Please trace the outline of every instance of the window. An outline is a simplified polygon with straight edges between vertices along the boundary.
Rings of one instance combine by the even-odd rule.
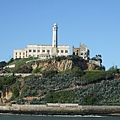
[[[82,51],[86,51],[86,50],[85,46],[83,49],[82,47]]]
[[[63,50],[61,50],[61,53],[63,53]]]
[[[83,55],[83,53],[80,54]]]
[[[36,50],[33,50],[33,52],[36,52]]]
[[[18,54],[21,55],[21,52]]]
[[[50,50],[47,50],[47,53],[50,53]]]
[[[31,50],[28,51],[31,52]]]
[[[68,50],[65,50],[65,53],[68,53]]]
[[[42,50],[42,52],[45,52],[45,50]]]
[[[17,51],[16,54],[17,56]]]
[[[37,51],[40,52],[40,50]]]
[[[59,53],[59,50],[57,50],[57,53]]]

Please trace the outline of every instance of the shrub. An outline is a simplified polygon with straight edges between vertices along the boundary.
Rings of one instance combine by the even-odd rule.
[[[38,68],[38,67],[32,71],[34,72],[32,73],[41,73],[41,68]]]
[[[82,70],[78,67],[75,67],[71,70],[67,72],[74,77],[80,77],[84,75],[84,71]]]
[[[46,77],[50,78],[54,76],[59,72],[55,70],[50,70],[48,71],[43,71],[42,73],[44,78],[45,77],[46,79]]]

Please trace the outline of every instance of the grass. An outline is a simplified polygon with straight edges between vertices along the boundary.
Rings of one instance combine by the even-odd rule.
[[[16,64],[14,65],[19,66],[26,64],[27,61],[32,61],[37,59],[39,58],[23,58],[21,59],[17,59],[10,63],[10,65]]]

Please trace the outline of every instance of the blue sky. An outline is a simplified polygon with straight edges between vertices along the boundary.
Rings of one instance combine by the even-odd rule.
[[[52,27],[54,23],[58,23],[58,45],[70,45],[71,49],[71,55],[72,53],[72,46],[79,47],[80,43],[87,45],[90,50],[90,56],[91,58],[98,54],[102,54],[103,64],[107,69],[116,64],[120,69],[120,57],[119,53],[120,49],[120,0],[0,0],[0,61],[7,61],[13,57],[13,49],[21,49],[25,48],[29,44],[52,44]]]

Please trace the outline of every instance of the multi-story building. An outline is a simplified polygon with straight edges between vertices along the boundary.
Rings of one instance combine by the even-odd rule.
[[[74,45],[72,51],[74,56],[75,55],[76,55],[83,58],[83,59],[88,60],[90,55],[90,53],[88,47],[86,45],[82,44],[82,46],[81,44],[79,48],[74,48]]]
[[[68,56],[70,53],[70,47],[67,45],[58,45],[58,35],[57,31],[58,33],[58,28],[57,24],[54,24],[53,28],[53,32],[52,45],[38,45],[40,44],[36,45],[28,45],[25,49],[21,50],[16,50],[15,48],[14,53],[14,59],[19,58],[26,58],[33,57],[37,57],[41,59],[45,59],[50,58],[54,56]]]

